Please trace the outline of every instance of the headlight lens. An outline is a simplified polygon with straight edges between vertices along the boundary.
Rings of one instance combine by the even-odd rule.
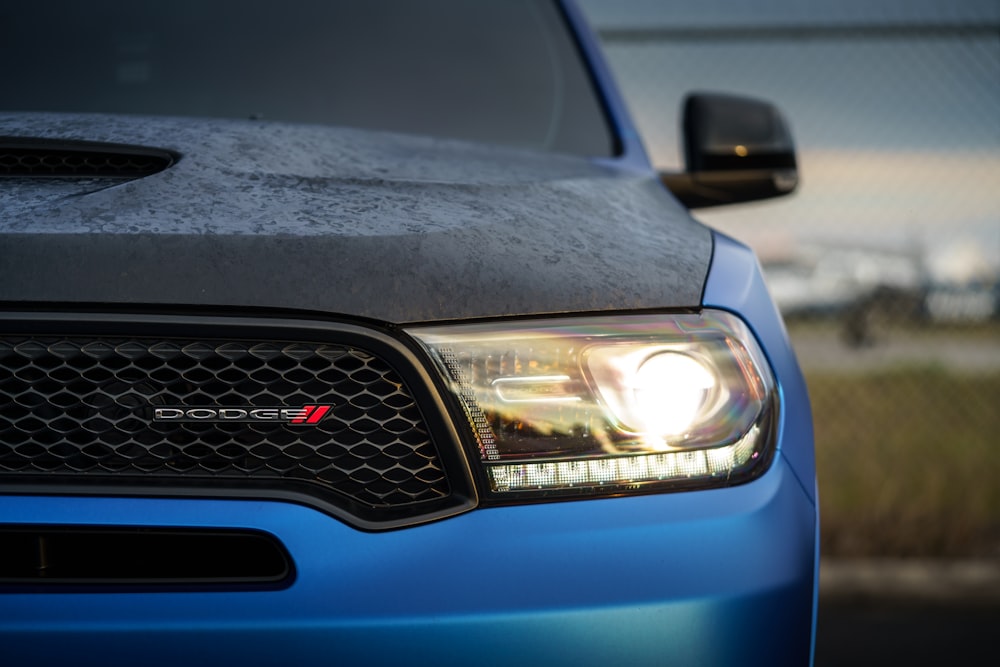
[[[739,318],[718,310],[698,313],[562,319],[411,328],[409,332],[427,349],[467,416],[491,492],[503,496],[606,493],[710,486],[742,481],[765,468],[773,446],[771,427],[778,404],[772,374],[751,333]]]

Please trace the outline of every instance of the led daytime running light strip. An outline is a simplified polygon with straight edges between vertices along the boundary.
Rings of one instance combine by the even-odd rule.
[[[606,485],[617,486],[702,477],[727,476],[761,454],[754,447],[759,442],[760,428],[756,424],[739,441],[727,446],[709,449],[574,461],[534,463],[518,463],[488,466],[488,471],[493,492],[502,492],[589,487]]]

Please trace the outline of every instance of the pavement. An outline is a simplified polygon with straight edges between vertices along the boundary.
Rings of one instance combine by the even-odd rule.
[[[1000,623],[1000,558],[984,560],[827,560],[821,563],[820,592],[815,662],[816,667],[908,665],[996,665],[996,636]]]

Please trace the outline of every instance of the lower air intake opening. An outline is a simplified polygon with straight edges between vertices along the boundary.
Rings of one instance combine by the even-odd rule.
[[[160,528],[133,528],[19,526],[0,528],[0,584],[65,584],[78,585],[133,584],[146,585],[281,584],[291,580],[293,570],[290,558],[278,540],[269,534],[255,531],[211,530]]]

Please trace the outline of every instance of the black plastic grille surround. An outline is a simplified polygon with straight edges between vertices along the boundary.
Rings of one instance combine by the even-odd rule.
[[[138,486],[180,485],[293,489],[355,512],[360,508],[376,512],[418,506],[447,498],[453,489],[417,401],[399,373],[379,357],[357,346],[309,341],[238,340],[84,336],[0,335],[0,482],[25,479],[49,482],[111,481]],[[291,420],[222,422],[199,419],[216,408],[230,408],[230,416],[253,408],[331,406],[322,420],[314,424],[292,424]],[[155,409],[203,409],[187,421],[157,422]]]

